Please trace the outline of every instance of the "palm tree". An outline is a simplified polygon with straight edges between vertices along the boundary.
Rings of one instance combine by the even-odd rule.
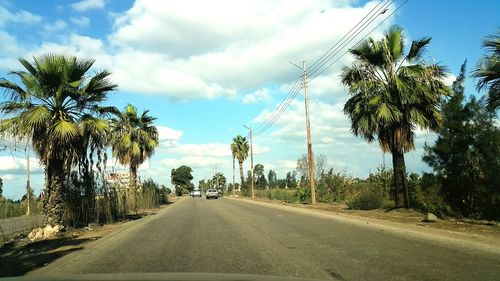
[[[377,138],[383,152],[391,152],[393,161],[394,185],[394,198],[396,207],[409,207],[409,200],[404,153],[414,149],[415,131],[417,127],[429,130],[434,130],[438,129],[443,119],[440,106],[443,97],[449,95],[449,88],[442,82],[445,75],[444,68],[437,64],[431,64],[424,61],[423,56],[426,47],[432,38],[424,38],[413,41],[409,50],[405,55],[404,34],[401,27],[393,26],[385,34],[381,40],[376,41],[372,38],[364,41],[357,47],[349,51],[356,59],[350,67],[345,67],[341,75],[341,80],[344,85],[349,86],[350,97],[344,107],[344,112],[350,119],[352,132],[370,142]]]
[[[476,70],[474,72],[473,76],[479,78],[479,80],[476,86],[479,91],[486,87],[488,91],[488,107],[493,110],[500,108],[500,31],[496,35],[488,36],[483,42],[483,48],[492,53],[485,56],[478,62]]]
[[[153,155],[155,149],[159,143],[157,127],[153,125],[154,118],[148,115],[149,111],[145,111],[139,116],[135,107],[129,104],[117,117],[111,120],[112,128],[112,136],[111,143],[113,155],[123,165],[128,165],[130,173],[130,185],[135,192],[137,188],[137,173],[138,167]]]
[[[239,163],[240,175],[241,183],[240,188],[244,186],[243,161],[248,157],[249,147],[248,140],[247,142],[246,137],[241,137],[243,136],[239,135],[234,138],[233,139],[233,143],[231,143],[231,148],[233,155],[233,157],[237,159]]]
[[[80,160],[85,157],[89,148],[102,145],[100,138],[108,131],[108,121],[101,118],[114,111],[114,107],[101,107],[108,93],[117,87],[109,81],[110,72],[103,70],[92,76],[86,74],[96,60],[88,58],[79,59],[75,57],[55,54],[46,54],[34,58],[32,63],[24,59],[18,59],[26,70],[10,72],[23,84],[17,84],[2,78],[0,82],[0,88],[3,88],[6,99],[0,106],[0,111],[8,117],[3,119],[0,125],[0,133],[13,138],[31,142],[45,170],[45,197],[44,202],[45,222],[51,225],[62,224],[64,194],[66,190],[64,182],[69,175],[72,166],[78,165]]]

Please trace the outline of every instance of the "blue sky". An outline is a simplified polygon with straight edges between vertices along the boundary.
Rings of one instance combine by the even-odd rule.
[[[111,94],[108,103],[121,108],[130,102],[142,110],[148,109],[156,117],[162,143],[153,158],[140,168],[142,177],[151,177],[164,184],[170,185],[170,170],[184,164],[193,167],[195,181],[210,177],[215,168],[231,178],[231,158],[228,144],[234,136],[247,133],[242,124],[257,127],[265,121],[283,99],[299,73],[287,60],[299,63],[303,60],[312,64],[379,2],[373,1],[329,1],[325,0],[303,1],[133,1],[111,0],[55,1],[0,1],[0,77],[9,78],[8,71],[20,69],[17,57],[30,57],[46,52],[59,52],[96,58],[95,70],[106,68],[113,72],[113,79],[119,86],[119,90]],[[433,37],[426,58],[448,67],[451,82],[466,58],[469,72],[483,53],[480,46],[482,38],[500,28],[500,2],[495,0],[471,1],[450,1],[410,0],[372,34],[376,36],[393,23],[403,26],[409,40],[427,36]],[[322,75],[310,83],[312,141],[315,153],[326,155],[328,166],[362,178],[383,162],[391,163],[390,155],[382,155],[377,143],[368,144],[350,134],[348,121],[341,111],[347,96],[345,88],[338,83],[339,69],[351,62],[350,56],[344,56]],[[264,164],[266,172],[271,168],[281,177],[295,168],[296,159],[306,152],[303,96],[299,93],[281,118],[269,129],[255,138],[255,162]],[[10,148],[0,154],[0,175],[4,180],[4,195],[11,198],[20,198],[24,192],[26,162],[22,151],[14,151]],[[417,150],[406,155],[408,170],[418,172],[430,169],[421,160],[423,144],[434,140],[434,134],[420,131],[417,136]],[[37,192],[43,188],[43,171],[32,157],[32,185]],[[483,95],[475,92],[472,79],[468,79],[466,92],[471,95]],[[397,0],[388,9],[387,16],[405,1]],[[123,168],[110,161],[107,167]],[[372,26],[382,21],[380,16]]]

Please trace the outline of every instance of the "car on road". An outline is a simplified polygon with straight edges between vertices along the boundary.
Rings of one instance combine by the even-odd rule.
[[[210,199],[213,198],[217,199],[219,198],[219,194],[217,190],[215,189],[208,189],[206,192],[206,196],[205,194],[206,199]]]
[[[194,190],[191,195],[193,198],[196,197],[201,197],[202,195],[201,196],[201,191],[199,190]]]

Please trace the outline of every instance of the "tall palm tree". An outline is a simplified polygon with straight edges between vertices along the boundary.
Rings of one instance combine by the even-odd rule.
[[[233,197],[235,194],[235,165],[236,149],[236,145],[233,143],[231,143],[230,146],[232,154],[232,166],[233,170],[232,179],[232,191]]]
[[[385,34],[381,40],[376,41],[372,38],[364,41],[357,47],[349,51],[356,59],[350,67],[345,67],[341,75],[341,82],[349,88],[350,97],[344,107],[344,112],[350,119],[352,132],[370,142],[377,139],[383,151],[392,153],[394,180],[394,198],[396,207],[409,207],[409,200],[404,153],[415,149],[415,129],[418,127],[429,130],[436,130],[442,122],[442,114],[440,108],[442,98],[450,93],[449,88],[442,82],[445,75],[444,68],[437,64],[426,63],[423,59],[423,55],[431,37],[413,41],[407,53],[405,53],[404,34],[401,27],[393,26]]]
[[[33,63],[23,59],[18,59],[26,70],[10,72],[22,83],[20,84],[0,78],[0,88],[3,88],[6,100],[0,104],[0,111],[7,117],[0,123],[0,133],[21,140],[27,140],[31,142],[45,170],[45,197],[44,201],[45,223],[53,225],[62,224],[65,186],[63,182],[67,179],[72,166],[77,165],[79,160],[86,156],[87,150],[90,146],[101,145],[100,137],[106,134],[108,127],[108,122],[103,117],[115,111],[113,107],[105,107],[101,106],[109,92],[115,89],[116,85],[111,83],[109,79],[110,72],[104,70],[91,75],[86,74],[96,60],[88,58],[79,59],[75,57],[55,54],[46,54],[33,58]]]
[[[480,59],[474,72],[473,76],[480,79],[476,85],[478,91],[487,88],[488,92],[488,107],[493,110],[500,108],[500,30],[497,34],[486,37],[482,44],[485,49],[491,53]]]
[[[234,157],[238,160],[240,172],[240,176],[241,182],[240,189],[244,186],[243,162],[248,156],[249,150],[249,146],[248,142],[245,137],[239,135],[234,138],[233,139],[233,143],[231,143],[231,149],[233,153],[233,157]]]
[[[155,118],[148,115],[148,109],[139,116],[136,108],[130,104],[125,107],[124,111],[111,120],[112,128],[112,137],[111,141],[113,156],[116,157],[121,164],[129,166],[130,176],[130,185],[135,191],[137,188],[137,173],[138,167],[153,155],[155,149],[159,143],[157,127],[152,124]]]

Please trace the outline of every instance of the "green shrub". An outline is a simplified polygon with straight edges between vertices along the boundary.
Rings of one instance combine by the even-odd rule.
[[[346,175],[345,173],[335,172],[331,168],[328,173],[322,173],[319,179],[316,184],[317,200],[323,202],[340,202],[352,197],[354,192],[353,185],[354,181],[351,177]]]
[[[442,218],[446,217],[453,214],[449,205],[446,203],[442,194],[442,187],[438,179],[434,175],[425,173],[422,177],[415,174],[410,174],[408,183],[409,187],[410,204],[412,208],[421,212],[424,213],[430,212]]]
[[[299,195],[296,189],[269,189],[267,190],[255,190],[255,196],[261,198],[266,198],[270,200],[278,200],[283,201],[289,203],[298,203],[299,201]]]
[[[348,203],[348,205],[351,209],[362,210],[370,210],[382,208],[384,203],[384,197],[379,192],[375,192],[367,190],[363,192],[362,192],[356,196],[353,200]]]

